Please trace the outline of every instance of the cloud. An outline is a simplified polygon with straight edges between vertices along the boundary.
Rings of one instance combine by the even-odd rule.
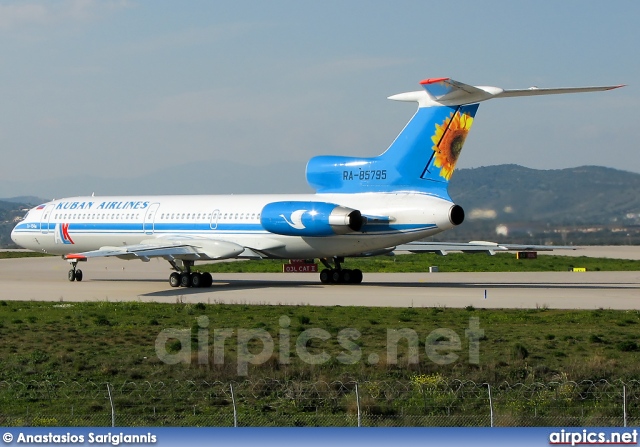
[[[0,30],[17,30],[25,27],[62,24],[70,22],[83,22],[90,21],[117,10],[128,8],[132,5],[128,0],[108,0],[104,1],[90,0],[67,0],[58,2],[38,1],[5,3],[0,5]]]
[[[8,29],[21,26],[27,24],[41,24],[46,23],[50,14],[44,4],[23,3],[18,4],[0,5],[0,29]]]
[[[210,44],[218,42],[231,42],[240,36],[253,32],[257,29],[263,28],[264,25],[248,22],[236,22],[226,24],[216,25],[205,27],[193,27],[174,32],[167,32],[160,35],[156,35],[136,42],[129,42],[125,51],[132,53],[146,53],[196,45]]]

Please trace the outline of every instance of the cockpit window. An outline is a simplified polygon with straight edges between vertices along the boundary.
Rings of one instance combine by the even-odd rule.
[[[31,211],[27,211],[25,215],[23,216],[22,221],[26,221],[28,216],[30,212]]]

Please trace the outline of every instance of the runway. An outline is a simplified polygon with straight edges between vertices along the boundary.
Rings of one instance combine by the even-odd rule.
[[[609,309],[640,310],[640,272],[581,272],[515,273],[416,273],[366,274],[362,285],[325,285],[320,283],[317,274],[274,273],[262,274],[215,274],[212,288],[200,289],[171,288],[168,283],[170,269],[167,261],[154,259],[147,263],[114,259],[93,259],[80,265],[86,278],[80,283],[67,281],[68,263],[57,257],[49,258],[28,258],[0,260],[0,300],[75,301],[117,301],[209,303],[288,305],[313,305],[420,307],[532,308],[541,307],[563,309]]]

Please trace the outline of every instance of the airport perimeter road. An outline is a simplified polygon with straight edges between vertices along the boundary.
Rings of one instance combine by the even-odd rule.
[[[640,309],[640,272],[598,272],[500,273],[420,273],[366,274],[362,285],[324,285],[319,282],[317,274],[215,274],[212,288],[200,289],[171,288],[168,283],[169,264],[162,260],[153,260],[147,263],[114,259],[94,259],[80,265],[85,275],[85,281],[72,283],[67,280],[68,264],[57,257],[0,260],[0,300],[89,301],[155,301],[160,302],[270,304],[417,307],[463,307],[471,305],[477,308],[528,308],[543,307],[567,309]]]

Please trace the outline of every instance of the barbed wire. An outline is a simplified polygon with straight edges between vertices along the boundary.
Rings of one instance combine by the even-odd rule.
[[[503,382],[492,384],[455,379],[448,380],[437,375],[415,375],[410,381],[286,381],[271,379],[245,380],[236,382],[179,380],[104,382],[80,381],[0,381],[0,425],[111,425],[110,404],[114,405],[120,425],[248,425],[253,426],[292,425],[349,426],[360,421],[363,425],[392,426],[435,425],[441,426],[532,425],[621,425],[629,421],[640,422],[640,380],[598,380],[515,383]]]
[[[29,397],[43,399],[58,398],[91,399],[108,397],[106,385],[111,384],[113,394],[121,396],[147,398],[170,398],[175,395],[202,398],[213,396],[230,398],[230,384],[234,387],[238,395],[255,399],[271,396],[290,399],[315,398],[319,396],[331,396],[338,397],[353,393],[357,382],[362,392],[366,392],[373,399],[394,397],[415,392],[440,392],[444,394],[452,393],[461,397],[484,396],[489,384],[455,379],[448,381],[437,379],[424,381],[419,380],[405,381],[291,381],[283,381],[275,379],[265,379],[224,382],[220,381],[195,381],[191,380],[102,382],[84,381],[0,381],[0,399],[9,397],[17,399]],[[494,396],[508,395],[520,398],[530,398],[542,392],[552,391],[570,395],[576,399],[586,400],[595,396],[619,397],[622,392],[622,387],[626,387],[628,397],[637,398],[640,394],[640,380],[618,381],[610,382],[603,379],[596,381],[587,380],[520,383],[501,382],[491,386]]]

